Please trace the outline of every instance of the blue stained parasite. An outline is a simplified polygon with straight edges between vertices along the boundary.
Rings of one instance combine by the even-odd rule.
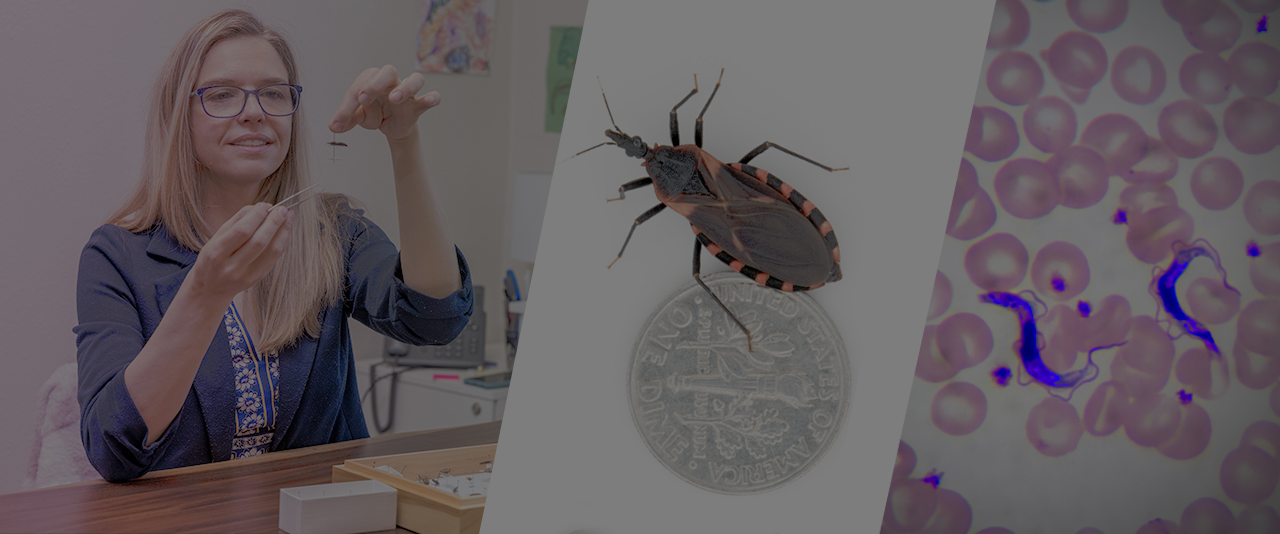
[[[1008,367],[1000,367],[992,372],[992,376],[999,386],[1003,387],[1006,386],[1013,372]]]
[[[1184,390],[1179,390],[1178,394],[1181,404],[1188,404],[1192,402],[1193,398],[1193,394],[1189,393]]]
[[[1255,241],[1251,240],[1248,244],[1246,252],[1248,256],[1252,257],[1256,257],[1260,256],[1260,249]]]
[[[1091,307],[1088,302],[1082,300],[1078,302],[1077,308],[1081,316],[1087,318],[1091,312]]]
[[[1126,213],[1123,209],[1119,209],[1115,214],[1112,220],[1114,224],[1119,225],[1123,224],[1127,224],[1127,217]]]
[[[941,481],[941,477],[945,474],[942,472],[937,472],[936,469],[931,469],[924,479],[920,479],[924,482],[932,485],[936,489]]]
[[[1120,346],[1125,342],[1090,349],[1086,367],[1060,375],[1049,369],[1041,359],[1037,342],[1039,335],[1035,323],[1035,314],[1029,302],[1017,294],[1002,292],[991,292],[980,297],[986,302],[1014,310],[1021,324],[1021,339],[1019,343],[1019,353],[1025,370],[1034,379],[1049,388],[1070,388],[1066,397],[1061,397],[1050,389],[1050,393],[1065,400],[1069,400],[1075,389],[1097,378],[1099,371],[1098,367],[1092,360],[1093,351]],[[1027,291],[1034,300],[1039,301],[1032,292]]]
[[[1217,270],[1222,276],[1222,282],[1224,286],[1239,295],[1239,291],[1227,283],[1226,273],[1221,265],[1218,254],[1204,239],[1198,239],[1189,245],[1179,241],[1173,244],[1174,258],[1168,269],[1162,272],[1158,266],[1153,270],[1153,279],[1149,287],[1151,294],[1162,304],[1165,311],[1176,320],[1185,332],[1202,340],[1215,357],[1220,357],[1220,351],[1210,332],[1197,321],[1186,314],[1181,308],[1176,292],[1176,284],[1178,279],[1186,270],[1191,261],[1198,257],[1203,256],[1212,259]]]

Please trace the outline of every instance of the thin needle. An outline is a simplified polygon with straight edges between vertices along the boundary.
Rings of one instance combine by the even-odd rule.
[[[304,192],[319,185],[318,183],[301,190],[278,202],[270,208],[269,207],[268,213],[276,207],[279,206],[289,200],[290,200]]]
[[[319,192],[308,196],[300,200],[294,202],[284,209],[289,209],[318,196],[322,193]]]

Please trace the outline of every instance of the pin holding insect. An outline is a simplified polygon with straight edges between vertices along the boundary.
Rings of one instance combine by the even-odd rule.
[[[338,142],[336,139],[336,132],[333,135],[333,141],[326,143],[333,147],[333,152],[330,159],[333,163],[337,161],[341,158],[337,158],[336,153],[337,147],[347,147],[348,145],[343,142]]]

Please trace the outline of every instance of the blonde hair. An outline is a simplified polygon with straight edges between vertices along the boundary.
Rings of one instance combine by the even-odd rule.
[[[244,10],[229,10],[215,14],[191,28],[172,51],[154,84],[146,130],[141,178],[132,196],[107,222],[137,233],[146,233],[161,224],[180,245],[198,252],[216,231],[203,220],[202,173],[193,147],[190,113],[204,112],[192,107],[190,97],[209,50],[221,40],[238,37],[259,37],[268,41],[278,53],[288,73],[288,84],[298,84],[297,63],[290,47],[281,35]],[[251,290],[255,307],[250,311],[257,320],[261,332],[255,344],[260,352],[269,353],[293,345],[304,335],[319,337],[321,312],[341,299],[344,291],[345,264],[339,212],[350,207],[343,195],[321,195],[318,202],[304,202],[293,209],[296,217],[286,250],[265,279]],[[302,104],[292,116],[292,140],[282,165],[264,180],[255,201],[274,203],[310,185],[306,162]]]

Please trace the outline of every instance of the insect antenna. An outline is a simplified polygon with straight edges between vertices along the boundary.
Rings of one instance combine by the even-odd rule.
[[[600,87],[602,93],[602,97],[606,106],[606,109],[610,117],[611,123],[616,131],[623,132],[616,124],[612,116],[610,108],[607,101],[607,97],[603,89],[602,83],[598,76],[597,78],[598,84]],[[696,84],[696,77],[695,82]]]
[[[570,156],[556,163],[563,163],[576,156],[596,148],[606,145],[610,145],[617,146],[617,144],[613,142],[603,142]]]

